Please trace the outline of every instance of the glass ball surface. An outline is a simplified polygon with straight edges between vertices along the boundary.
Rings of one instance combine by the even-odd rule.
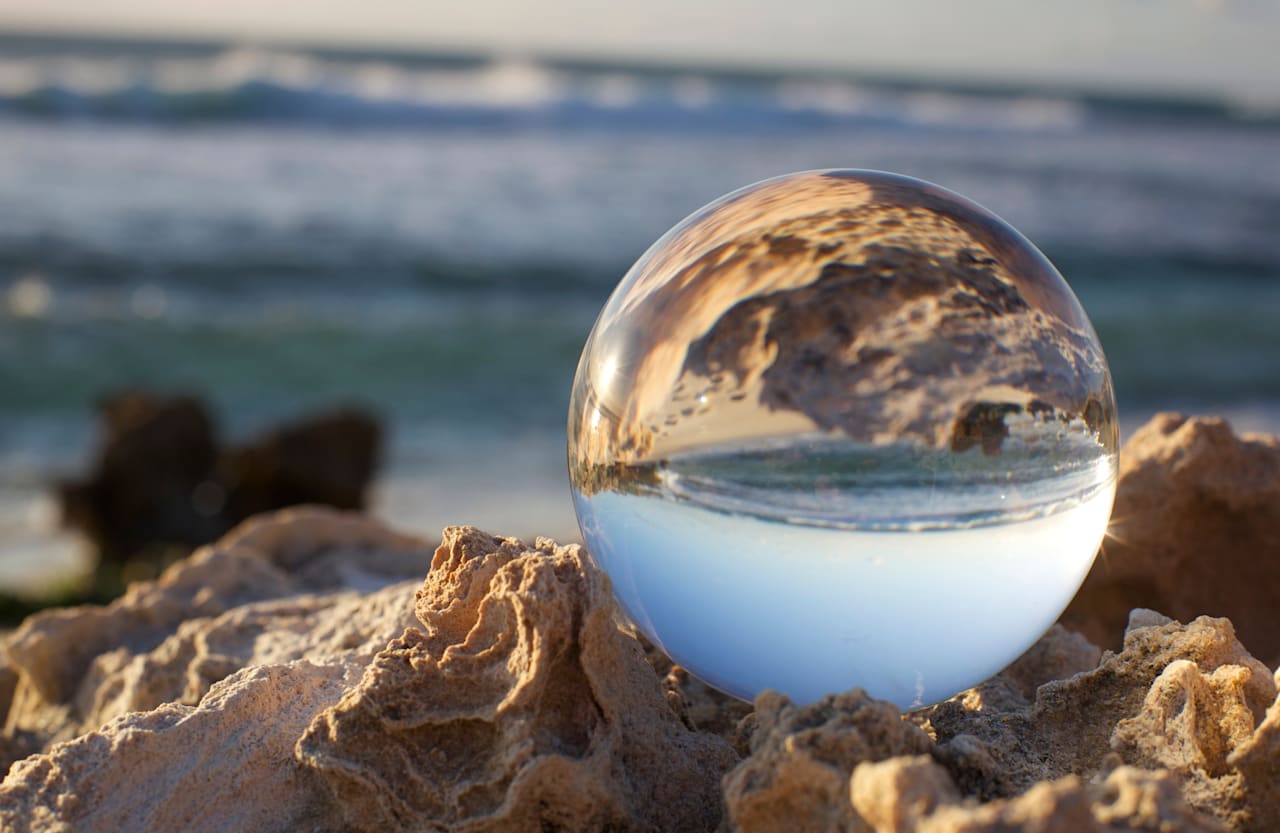
[[[604,307],[584,348],[573,387],[568,424],[568,455],[574,505],[588,550],[610,577],[620,605],[640,630],[681,665],[709,684],[746,700],[770,688],[803,703],[855,687],[909,709],[940,701],[993,675],[1033,643],[1059,616],[1086,576],[1105,531],[1115,490],[1118,432],[1110,374],[1097,336],[1069,286],[1044,256],[1011,226],[970,200],[924,181],[875,171],[829,170],[784,175],[735,191],[689,216],[656,242],[627,273]]]

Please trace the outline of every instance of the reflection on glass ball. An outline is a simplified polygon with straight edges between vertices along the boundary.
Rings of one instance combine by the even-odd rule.
[[[1116,474],[1117,424],[1109,370],[1093,329],[1067,284],[1040,252],[1008,224],[967,199],[925,182],[880,172],[833,170],[786,175],[738,190],[688,217],[653,245],[628,273],[602,310],[581,357],[571,400],[567,438],[573,497],[586,544],[637,627],[700,679],[744,699],[773,688],[803,703],[855,686],[907,708],[940,701],[991,676],[1029,647],[1060,614],[1092,564],[1110,514]]]

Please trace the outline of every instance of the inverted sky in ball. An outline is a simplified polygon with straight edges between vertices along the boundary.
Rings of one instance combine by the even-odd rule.
[[[1095,333],[1067,284],[1033,245],[986,209],[936,186],[902,176],[866,171],[814,171],[779,177],[734,192],[685,219],[651,247],[623,279],[599,316],[578,366],[569,412],[569,464],[575,504],[587,548],[611,578],[621,606],[647,636],[698,677],[741,698],[774,688],[803,703],[857,686],[906,708],[936,702],[987,678],[1025,650],[1059,615],[1088,571],[1105,529],[1114,493],[1117,431],[1110,375]]]

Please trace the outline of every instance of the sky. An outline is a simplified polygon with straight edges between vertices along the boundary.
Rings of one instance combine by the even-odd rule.
[[[0,0],[0,29],[42,29],[246,39],[319,41],[341,45],[382,45],[421,48],[493,49],[511,53],[546,53],[688,63],[815,67],[923,77],[1061,84],[1084,87],[1223,95],[1264,106],[1280,104],[1280,0],[784,0],[770,3],[741,0],[652,0],[641,3],[597,0],[346,0],[96,0],[90,1]]]

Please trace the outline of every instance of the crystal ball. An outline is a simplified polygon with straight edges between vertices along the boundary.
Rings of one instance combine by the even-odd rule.
[[[747,186],[708,205],[670,229],[627,273],[598,316],[578,365],[567,423],[572,498],[588,551],[609,576],[621,607],[642,632],[681,666],[716,688],[747,700],[770,688],[803,703],[855,687],[909,709],[943,700],[988,678],[1022,653],[1056,620],[1087,574],[1106,528],[1115,491],[1118,433],[1112,382],[1100,342],[1076,297],[1050,262],[1018,231],[978,204],[936,185],[899,175],[860,169],[794,173]]]

